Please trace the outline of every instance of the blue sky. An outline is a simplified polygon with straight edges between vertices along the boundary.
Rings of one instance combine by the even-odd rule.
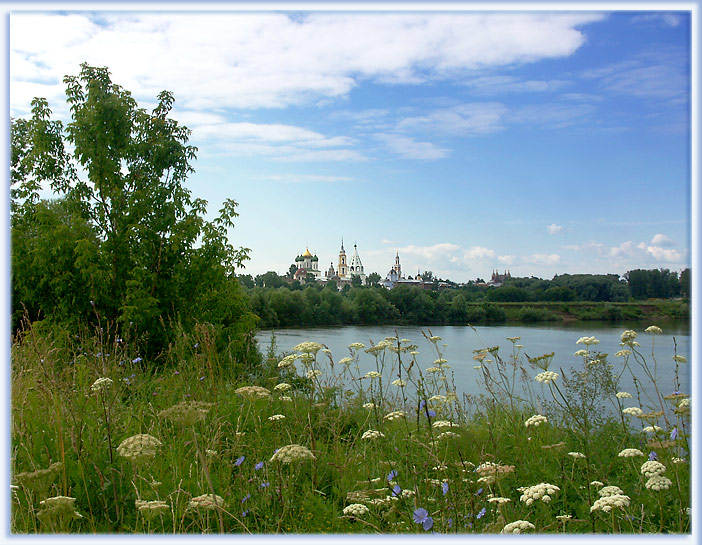
[[[285,272],[306,247],[319,256],[321,269],[336,261],[342,236],[348,253],[356,242],[366,271],[386,274],[399,250],[404,272],[415,274],[419,270],[461,282],[490,276],[492,269],[510,270],[513,276],[551,277],[562,273],[623,273],[633,268],[681,269],[690,265],[690,153],[691,18],[687,12],[641,11],[566,11],[478,12],[458,9],[450,12],[245,12],[228,11],[179,14],[165,11],[15,12],[10,15],[10,115],[27,116],[32,96],[47,97],[57,119],[68,119],[62,76],[77,73],[81,62],[110,67],[114,81],[129,90],[144,108],[153,106],[158,91],[168,89],[176,95],[175,118],[193,130],[191,142],[200,149],[188,184],[194,196],[206,199],[213,215],[226,197],[238,200],[240,215],[231,242],[253,249],[244,273]]]

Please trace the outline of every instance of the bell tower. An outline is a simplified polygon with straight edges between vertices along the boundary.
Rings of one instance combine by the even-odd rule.
[[[340,278],[347,278],[347,268],[346,255],[343,244],[343,239],[342,237],[341,248],[339,254],[339,258],[337,270],[337,273]]]

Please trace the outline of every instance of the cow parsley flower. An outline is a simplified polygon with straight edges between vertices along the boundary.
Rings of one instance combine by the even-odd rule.
[[[339,359],[339,364],[344,365],[348,365],[353,362],[353,358],[349,357],[345,357],[340,360]]]
[[[382,432],[374,430],[368,430],[362,434],[362,439],[366,439],[373,440],[378,438],[385,437],[385,436]]]
[[[614,495],[602,497],[595,501],[589,510],[592,512],[597,510],[601,510],[605,512],[609,512],[615,508],[621,508],[628,507],[630,503],[630,497],[625,495]]]
[[[653,460],[649,460],[641,466],[641,473],[644,477],[649,478],[656,476],[662,475],[666,471],[666,467],[658,461]]]
[[[291,354],[283,358],[278,364],[278,368],[283,368],[294,367],[295,362],[298,358],[299,360],[299,355],[295,354]]]
[[[653,475],[645,484],[646,488],[656,491],[667,490],[672,486],[672,481],[666,477],[661,475]]]
[[[644,456],[643,452],[638,449],[634,448],[628,448],[623,450],[617,455],[620,457],[625,457]]]
[[[504,527],[500,533],[505,534],[519,534],[526,530],[532,530],[536,527],[531,523],[527,521],[522,520],[518,520],[504,526]]]
[[[323,345],[315,342],[303,342],[293,347],[293,350],[304,353],[309,354],[316,354],[319,350],[323,348]]]
[[[662,330],[660,327],[653,325],[645,329],[646,332],[653,334],[662,334]]]
[[[140,465],[154,458],[156,455],[158,447],[162,444],[159,440],[152,436],[147,434],[137,434],[122,441],[116,450],[119,455],[130,460],[136,465]]]
[[[265,388],[260,386],[253,385],[251,386],[246,386],[235,389],[235,393],[249,400],[264,399],[268,399],[272,396],[269,390]]]
[[[190,510],[213,510],[224,507],[225,503],[222,497],[218,495],[209,494],[205,494],[200,496],[194,497],[189,501],[187,509]]]
[[[367,373],[366,373],[365,377],[368,378],[373,379],[380,378],[381,376],[381,374],[375,371],[371,371]]]
[[[623,495],[623,490],[618,487],[613,485],[609,485],[602,488],[597,493],[602,497],[606,497],[618,495]]]
[[[622,391],[621,391],[617,393],[616,392],[616,397],[620,399],[627,398],[632,398],[632,396],[630,393]]]
[[[359,342],[354,342],[356,343],[352,343],[348,346],[350,349],[355,351],[360,350],[365,348],[365,346],[364,344]]]
[[[112,379],[108,377],[101,377],[94,382],[91,387],[91,391],[98,393],[110,387],[113,383]]]
[[[399,387],[405,387],[407,383],[403,380],[401,379],[397,379],[392,382],[392,385]]]
[[[283,383],[285,382],[277,384],[273,389],[280,392],[284,392],[292,388],[292,387],[289,383]]]
[[[135,505],[139,514],[140,514],[148,521],[152,520],[156,517],[170,511],[170,506],[166,502],[158,500],[151,501],[135,500]]]
[[[687,363],[687,359],[683,356],[679,355],[675,355],[671,358],[676,362],[681,363]]]
[[[540,373],[535,376],[535,380],[542,383],[547,384],[557,379],[559,375],[557,373],[550,371],[545,371]]]
[[[282,420],[286,418],[285,415],[280,414],[276,414],[269,417],[268,418],[269,421],[278,421]]]
[[[570,452],[567,454],[575,459],[579,459],[586,458],[585,454],[578,452]]]
[[[541,425],[543,423],[547,423],[548,421],[547,417],[542,415],[534,415],[528,419],[525,423],[525,427],[531,427],[529,426],[537,427]]]
[[[371,402],[368,402],[363,404],[363,408],[370,410],[371,410],[377,407],[376,406],[375,404]]]
[[[525,502],[527,506],[531,505],[534,501],[541,500],[544,502],[548,503],[553,495],[561,489],[554,485],[547,483],[541,483],[527,488],[520,497],[520,501]]]
[[[622,411],[623,414],[631,416],[637,416],[643,414],[643,410],[637,407],[630,407],[628,408],[624,408]]]
[[[385,415],[384,419],[390,421],[395,420],[401,418],[405,418],[407,415],[407,413],[403,411],[394,411]]]
[[[290,463],[316,459],[313,453],[307,448],[298,444],[292,444],[281,447],[274,453],[270,460],[272,462],[279,462],[283,464],[290,464]]]
[[[349,505],[343,509],[343,514],[347,516],[352,516],[358,518],[360,518],[369,513],[368,507],[362,504],[355,503]]]

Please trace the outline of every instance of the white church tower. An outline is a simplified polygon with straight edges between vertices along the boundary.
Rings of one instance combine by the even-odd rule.
[[[357,246],[358,245],[354,244],[354,252],[350,263],[349,270],[349,274],[351,277],[355,276],[359,276],[361,280],[362,285],[366,285],[366,276],[364,273],[364,269],[357,250]]]

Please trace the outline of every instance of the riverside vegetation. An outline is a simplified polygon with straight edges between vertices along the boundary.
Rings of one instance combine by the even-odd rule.
[[[645,338],[630,330],[622,332],[620,348],[613,357],[597,350],[595,337],[575,338],[573,362],[582,364],[565,372],[551,353],[527,360],[518,338],[510,338],[511,352],[502,355],[496,346],[476,351],[473,357],[486,394],[471,398],[454,391],[450,365],[442,356],[442,341],[428,331],[419,346],[409,339],[387,338],[366,346],[355,342],[341,359],[313,341],[299,344],[291,354],[276,355],[274,344],[261,367],[247,376],[228,373],[205,326],[195,334],[180,333],[167,352],[165,367],[142,358],[122,339],[107,343],[100,335],[72,340],[30,327],[12,346],[12,531],[16,533],[57,532],[106,533],[682,533],[690,532],[690,396],[678,390],[677,373],[687,371],[685,358],[674,353],[675,375],[657,378],[656,325],[646,329]],[[623,372],[639,375],[641,388],[621,393],[616,383]],[[360,376],[357,367],[360,357],[375,360],[376,370]]]

